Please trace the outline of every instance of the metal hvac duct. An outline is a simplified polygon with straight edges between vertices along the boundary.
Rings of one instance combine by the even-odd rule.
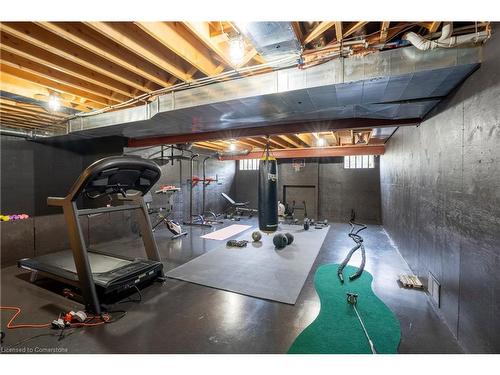
[[[259,54],[268,62],[275,67],[285,66],[290,61],[296,61],[299,57],[301,50],[301,45],[296,35],[290,22],[258,22],[238,23],[237,21],[236,26],[245,37],[250,40]],[[280,62],[275,65],[271,63],[280,59]]]

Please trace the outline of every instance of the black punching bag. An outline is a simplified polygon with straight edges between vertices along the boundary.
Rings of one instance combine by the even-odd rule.
[[[275,232],[278,228],[278,211],[277,188],[277,160],[267,154],[260,160],[259,168],[258,195],[259,229],[264,232],[269,233]]]

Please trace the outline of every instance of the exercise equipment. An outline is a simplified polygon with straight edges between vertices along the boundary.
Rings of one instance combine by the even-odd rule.
[[[278,172],[276,159],[270,155],[269,146],[269,136],[268,139],[268,143],[259,164],[258,193],[259,229],[266,233],[274,233],[278,228],[278,210],[277,187]]]
[[[372,354],[377,354],[373,343],[366,329],[365,324],[364,324],[356,307],[357,302],[358,298],[358,294],[357,294],[349,292],[347,294],[347,301],[353,308],[355,312],[360,323],[366,338],[368,341]]]
[[[224,222],[219,219],[219,215],[212,211],[206,209],[206,191],[209,185],[214,182],[218,183],[219,179],[217,174],[215,178],[207,177],[206,170],[206,164],[208,160],[212,158],[212,156],[206,156],[203,160],[202,167],[203,179],[199,181],[201,181],[203,185],[202,186],[202,211],[201,215],[204,223],[213,225],[216,224],[221,224]]]
[[[261,232],[257,231],[254,231],[252,234],[252,238],[254,242],[260,241],[262,239],[262,235]]]
[[[237,216],[242,216],[243,212],[247,214],[250,219],[257,211],[256,209],[252,209],[248,207],[250,202],[237,202],[233,199],[226,193],[221,193],[221,196],[225,199],[226,203],[226,207],[224,211],[226,218],[231,218]]]
[[[356,280],[341,283],[336,275],[339,264],[327,264],[319,267],[314,276],[314,286],[320,300],[320,310],[314,321],[299,334],[287,353],[306,354],[370,354],[371,350],[354,310],[346,302],[346,293],[352,293],[361,296],[356,307],[370,336],[378,354],[396,354],[401,336],[400,324],[393,312],[377,297],[372,288],[373,277],[367,270]],[[347,265],[346,272],[351,273],[355,271],[355,267]]]
[[[210,178],[206,176],[206,161],[212,157],[210,156],[205,157],[203,161],[203,179],[193,175],[194,165],[195,159],[201,155],[194,152],[190,158],[190,169],[189,167],[190,179],[189,190],[190,194],[189,199],[189,221],[182,223],[185,225],[207,227],[211,227],[215,224],[221,223],[223,222],[218,220],[218,215],[210,211],[206,212],[206,207],[205,203],[206,195],[206,187],[212,182],[217,182],[219,178]],[[193,194],[194,188],[200,181],[202,184],[202,212],[199,214],[193,214]],[[213,219],[208,220],[204,217],[207,212]]]
[[[273,238],[273,244],[275,245],[276,249],[280,250],[284,248],[288,245],[288,239],[286,235],[281,233],[277,233],[279,234],[275,234]]]
[[[349,276],[349,280],[353,280],[359,277],[363,272],[365,266],[366,258],[365,249],[363,239],[359,234],[359,233],[367,228],[367,225],[355,222],[355,214],[352,210],[351,219],[349,222],[351,229],[348,235],[356,244],[348,253],[345,258],[339,266],[337,273],[339,278],[342,283],[344,282],[343,271],[345,267],[348,263],[354,253],[360,248],[362,258],[361,264],[355,273]],[[355,229],[358,225],[360,228],[356,230]]]
[[[285,235],[287,239],[287,245],[288,245],[292,244],[294,240],[294,236],[290,233],[289,232],[285,233]]]
[[[177,222],[169,218],[169,215],[173,212],[173,207],[172,198],[174,193],[180,191],[180,188],[173,186],[161,186],[159,190],[155,191],[155,194],[164,195],[167,201],[167,207],[160,207],[159,209],[155,209],[151,207],[152,200],[152,196],[150,192],[149,192],[144,196],[144,200],[148,209],[148,214],[157,214],[157,222],[153,225],[152,229],[153,233],[159,225],[164,224],[167,228],[173,235],[170,239],[175,239],[184,236],[188,234],[187,231],[183,231],[181,225]]]
[[[296,224],[300,221],[295,217],[295,211],[298,210],[303,210],[304,212],[304,218],[307,218],[307,209],[306,202],[302,200],[302,207],[296,205],[296,203],[294,199],[290,205],[288,202],[285,202],[285,208],[283,217],[284,219],[284,223],[287,224]]]
[[[39,274],[70,285],[79,289],[87,310],[98,314],[102,313],[100,300],[110,296],[145,284],[150,281],[163,278],[163,266],[153,235],[148,212],[143,197],[160,178],[161,170],[155,162],[137,157],[121,156],[117,157],[108,157],[95,162],[84,170],[65,197],[49,197],[47,201],[48,205],[62,207],[65,217],[71,250],[18,260],[18,267],[31,271],[31,280],[35,282]],[[83,230],[78,217],[118,211],[135,211],[147,259],[130,258],[87,249]],[[83,197],[89,198],[98,205],[101,197],[109,197],[97,208],[79,209],[76,201]]]

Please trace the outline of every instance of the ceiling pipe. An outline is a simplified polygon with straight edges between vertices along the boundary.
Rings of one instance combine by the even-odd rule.
[[[414,32],[409,32],[404,35],[402,39],[408,41],[419,50],[430,50],[438,48],[451,48],[465,44],[476,43],[481,43],[490,37],[490,33],[489,30],[452,37],[453,31],[453,27],[451,22],[447,22],[443,24],[441,36],[436,40],[430,40]]]

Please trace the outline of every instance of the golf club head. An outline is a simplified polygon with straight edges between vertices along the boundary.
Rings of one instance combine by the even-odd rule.
[[[347,295],[347,302],[352,305],[356,305],[357,302],[358,294],[353,293],[349,292],[345,295]]]

